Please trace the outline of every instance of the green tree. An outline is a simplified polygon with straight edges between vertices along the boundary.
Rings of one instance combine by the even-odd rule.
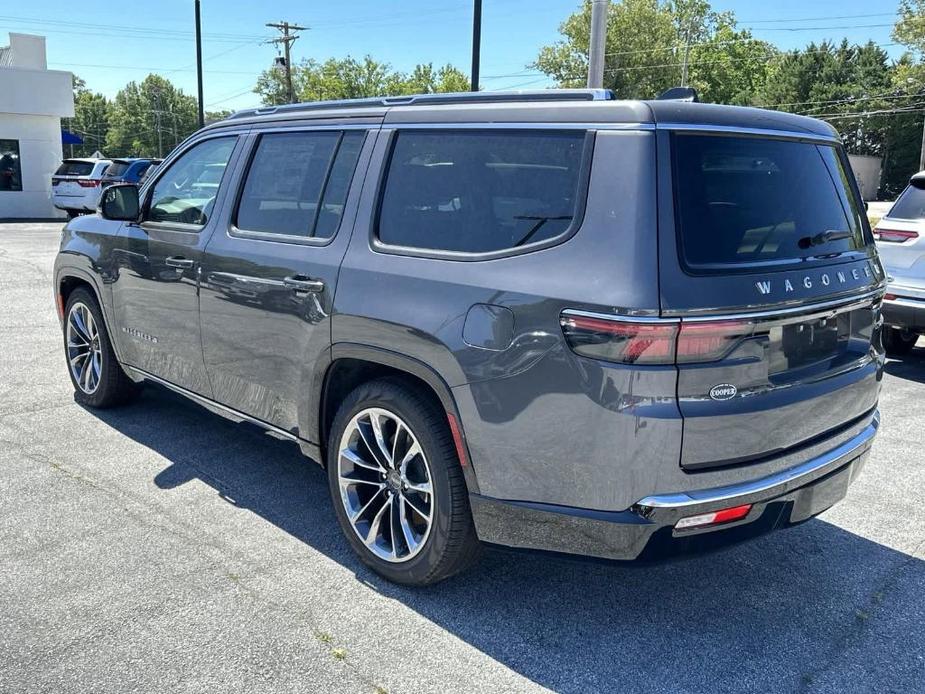
[[[755,91],[765,81],[768,59],[777,52],[770,44],[753,38],[749,32],[737,29],[733,13],[715,13],[706,0],[673,0],[661,3],[656,0],[624,0],[610,5],[606,41],[604,86],[615,91],[619,98],[654,98],[667,89],[684,81],[684,65],[687,64],[686,83],[699,91],[702,100],[724,103],[748,103]],[[586,83],[590,34],[591,3],[585,0],[579,10],[566,19],[559,29],[564,38],[555,44],[542,48],[533,66],[552,77],[560,87],[581,87]]]
[[[75,114],[73,118],[62,119],[62,127],[82,138],[84,142],[80,145],[69,146],[66,151],[69,156],[82,157],[90,156],[96,150],[104,150],[107,135],[109,128],[111,106],[109,100],[101,94],[95,93],[87,88],[85,82],[81,78],[74,76],[73,81]]]
[[[150,74],[140,83],[130,82],[117,93],[112,103],[110,126],[106,140],[107,154],[114,156],[164,156],[181,141],[198,128],[197,103],[195,97],[188,95],[161,76]]]
[[[410,73],[403,73],[392,69],[391,65],[377,61],[368,55],[359,60],[349,57],[342,59],[331,58],[326,61],[304,60],[292,68],[293,91],[299,101],[312,101],[441,92],[464,91],[469,87],[467,75],[449,64],[435,70],[432,64],[417,65]],[[259,76],[255,90],[264,104],[273,105],[286,103],[288,99],[284,72],[276,67],[265,71]]]
[[[897,12],[899,17],[892,34],[895,40],[907,46],[921,56],[925,53],[925,0],[901,0]]]

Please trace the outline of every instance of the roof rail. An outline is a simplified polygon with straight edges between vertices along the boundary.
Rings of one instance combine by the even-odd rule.
[[[548,89],[544,90],[528,90],[485,92],[438,93],[387,97],[377,97],[310,102],[245,109],[234,113],[225,120],[243,119],[262,115],[295,113],[337,109],[392,106],[508,102],[612,100],[616,98],[611,90],[601,89]]]

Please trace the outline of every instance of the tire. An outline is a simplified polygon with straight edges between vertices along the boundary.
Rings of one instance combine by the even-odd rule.
[[[66,211],[68,219],[71,220],[76,218],[80,216],[80,212],[76,210],[70,209],[66,210]]]
[[[140,389],[124,372],[114,353],[100,307],[92,293],[85,288],[77,288],[69,295],[65,311],[64,335],[65,355],[68,373],[75,391],[75,401],[91,408],[103,409],[127,403],[135,397]]]
[[[883,343],[886,353],[892,356],[904,356],[909,354],[914,347],[918,339],[918,334],[891,327],[885,327],[883,334]]]
[[[470,512],[467,489],[445,414],[427,395],[399,380],[381,379],[359,385],[339,406],[328,441],[327,464],[329,487],[337,519],[350,544],[363,563],[388,580],[404,585],[421,586],[433,584],[461,571],[476,561],[481,551]],[[373,418],[378,419],[385,447],[377,447]],[[430,495],[416,490],[426,488],[429,478]],[[355,523],[348,518],[348,507],[354,515]],[[413,451],[416,440],[420,454]],[[373,532],[377,516],[381,521]]]

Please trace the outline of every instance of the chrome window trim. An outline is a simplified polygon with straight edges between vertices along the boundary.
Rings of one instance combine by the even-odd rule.
[[[855,436],[837,447],[793,467],[754,480],[725,486],[679,493],[650,495],[637,502],[636,506],[648,508],[663,508],[676,509],[720,503],[732,503],[755,494],[772,491],[776,497],[821,477],[864,453],[863,449],[868,448],[877,432],[880,421],[879,409],[873,413],[871,423]]]
[[[556,122],[542,121],[520,122],[496,122],[492,121],[468,122],[423,122],[404,121],[400,122],[383,122],[382,129],[387,130],[411,129],[416,130],[431,129],[471,130],[476,129],[499,130],[515,129],[524,130],[538,129],[543,130],[613,130],[652,131],[656,129],[655,124],[638,122],[613,123],[601,122]]]
[[[840,144],[840,139],[836,136],[827,136],[815,133],[775,129],[754,128],[708,124],[669,123],[657,123],[654,129],[681,132],[687,131],[711,133],[736,134],[794,139],[822,142],[829,144]]]

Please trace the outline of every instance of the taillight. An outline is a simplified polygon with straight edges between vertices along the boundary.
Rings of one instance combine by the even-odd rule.
[[[673,364],[679,323],[659,322],[639,322],[606,318],[598,318],[567,314],[563,314],[560,321],[564,334],[570,346],[576,353],[593,358],[630,364]]]
[[[101,182],[100,180],[90,179],[79,179],[78,183],[81,187],[90,188],[99,186]]]
[[[598,359],[629,364],[666,364],[708,362],[723,359],[739,341],[754,334],[756,323],[745,320],[730,320],[695,322],[677,322],[657,319],[650,322],[631,320],[621,317],[595,317],[566,313],[562,315],[560,322],[568,344],[578,354]]]
[[[752,335],[755,330],[755,323],[747,320],[721,320],[723,321],[682,322],[678,339],[677,363],[709,362],[723,358],[741,340]]]
[[[918,234],[916,231],[891,229],[885,228],[876,228],[873,232],[875,239],[879,241],[899,243],[912,239],[918,238]]]

